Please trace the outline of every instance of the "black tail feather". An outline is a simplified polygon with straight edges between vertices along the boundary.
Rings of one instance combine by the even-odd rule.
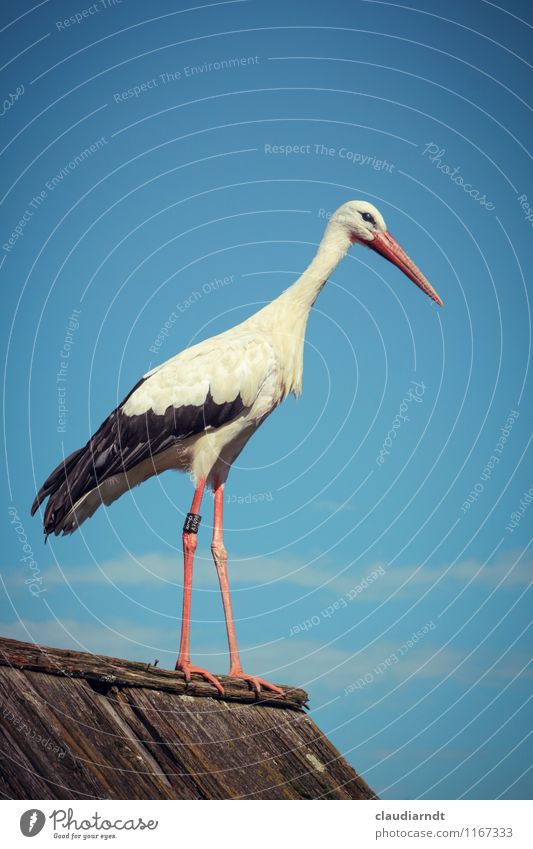
[[[31,516],[35,514],[40,505],[48,496],[52,496],[48,505],[46,513],[49,514],[50,502],[54,501],[53,497],[58,491],[68,485],[68,476],[87,448],[87,445],[71,454],[60,463],[48,477],[38,492],[33,502],[31,509]],[[48,529],[50,517],[49,515],[45,517],[45,533],[49,533],[53,528]]]

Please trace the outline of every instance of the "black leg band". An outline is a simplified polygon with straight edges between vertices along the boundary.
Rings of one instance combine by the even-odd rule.
[[[183,529],[184,532],[197,534],[201,520],[201,515],[193,513],[188,513],[186,517]]]

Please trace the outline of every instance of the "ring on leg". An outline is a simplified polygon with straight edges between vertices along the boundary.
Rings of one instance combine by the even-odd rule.
[[[213,674],[198,666],[190,664],[190,624],[192,587],[194,556],[197,545],[197,535],[201,517],[198,512],[200,508],[205,484],[205,478],[198,482],[193,499],[190,512],[186,516],[183,531],[184,573],[183,603],[180,647],[175,669],[182,672],[187,684],[191,681],[191,674],[198,674],[215,687],[221,695],[224,695],[224,689],[221,683]]]

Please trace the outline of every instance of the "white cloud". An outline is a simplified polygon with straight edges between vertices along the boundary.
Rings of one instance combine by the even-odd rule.
[[[438,638],[438,630],[430,630],[406,650],[404,642],[388,639],[351,649],[337,642],[328,644],[318,629],[312,638],[293,637],[254,646],[240,645],[244,669],[274,682],[301,687],[313,692],[313,707],[337,698],[354,699],[359,708],[385,696],[397,686],[408,688],[422,684],[427,691],[450,675],[453,683],[501,689],[502,685],[518,676],[528,659],[521,650],[505,658],[483,677],[496,658],[482,648],[468,657],[470,648],[441,647]],[[83,622],[68,618],[59,622],[52,618],[44,621],[26,620],[0,623],[0,633],[7,637],[59,648],[66,648],[146,662],[159,658],[161,668],[172,669],[177,655],[179,634],[175,624],[139,625],[137,621],[118,620]],[[194,641],[192,661],[220,674],[228,670],[228,660],[222,632],[211,647]],[[411,637],[410,632],[405,634],[405,641]]]
[[[281,582],[297,586],[305,590],[320,590],[331,595],[333,600],[351,592],[373,573],[385,570],[363,589],[356,592],[357,602],[377,603],[385,601],[394,593],[396,598],[417,596],[425,589],[438,582],[440,588],[461,589],[471,580],[474,586],[494,587],[502,581],[502,589],[529,585],[533,571],[533,561],[522,559],[513,566],[517,555],[511,552],[496,561],[485,565],[474,559],[462,561],[452,566],[443,577],[446,567],[389,565],[385,563],[355,564],[344,571],[327,559],[318,559],[310,564],[304,558],[290,557],[256,557],[235,559],[230,562],[230,578],[232,586],[263,587]],[[167,554],[154,552],[137,556],[125,554],[98,564],[79,566],[48,569],[43,575],[43,586],[64,584],[115,584],[120,588],[131,586],[148,585],[152,588],[179,588],[182,584],[182,570],[181,553]],[[195,586],[216,589],[217,581],[210,551],[199,550],[196,557]],[[18,581],[13,574],[7,581],[13,586]]]

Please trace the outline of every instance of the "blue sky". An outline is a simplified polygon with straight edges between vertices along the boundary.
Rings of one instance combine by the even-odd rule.
[[[373,253],[355,247],[331,278],[309,320],[302,398],[288,400],[257,433],[231,472],[227,489],[226,536],[239,638],[246,669],[310,690],[313,718],[383,798],[527,798],[531,796],[528,750],[531,687],[528,588],[531,571],[531,406],[529,281],[532,231],[530,64],[531,9],[523,2],[341,3],[248,1],[210,4],[123,3],[4,3],[2,9],[4,121],[1,245],[4,435],[2,486],[4,506],[2,635],[174,666],[181,599],[181,524],[192,495],[188,478],[171,473],[145,484],[93,518],[71,537],[43,542],[39,521],[28,516],[34,492],[62,457],[81,445],[144,372],[188,345],[237,323],[288,286],[308,264],[323,233],[326,215],[348,199],[370,199],[446,303],[441,311],[392,266]],[[204,504],[193,600],[192,655],[217,673],[227,671],[222,610],[209,548],[210,498]]]

